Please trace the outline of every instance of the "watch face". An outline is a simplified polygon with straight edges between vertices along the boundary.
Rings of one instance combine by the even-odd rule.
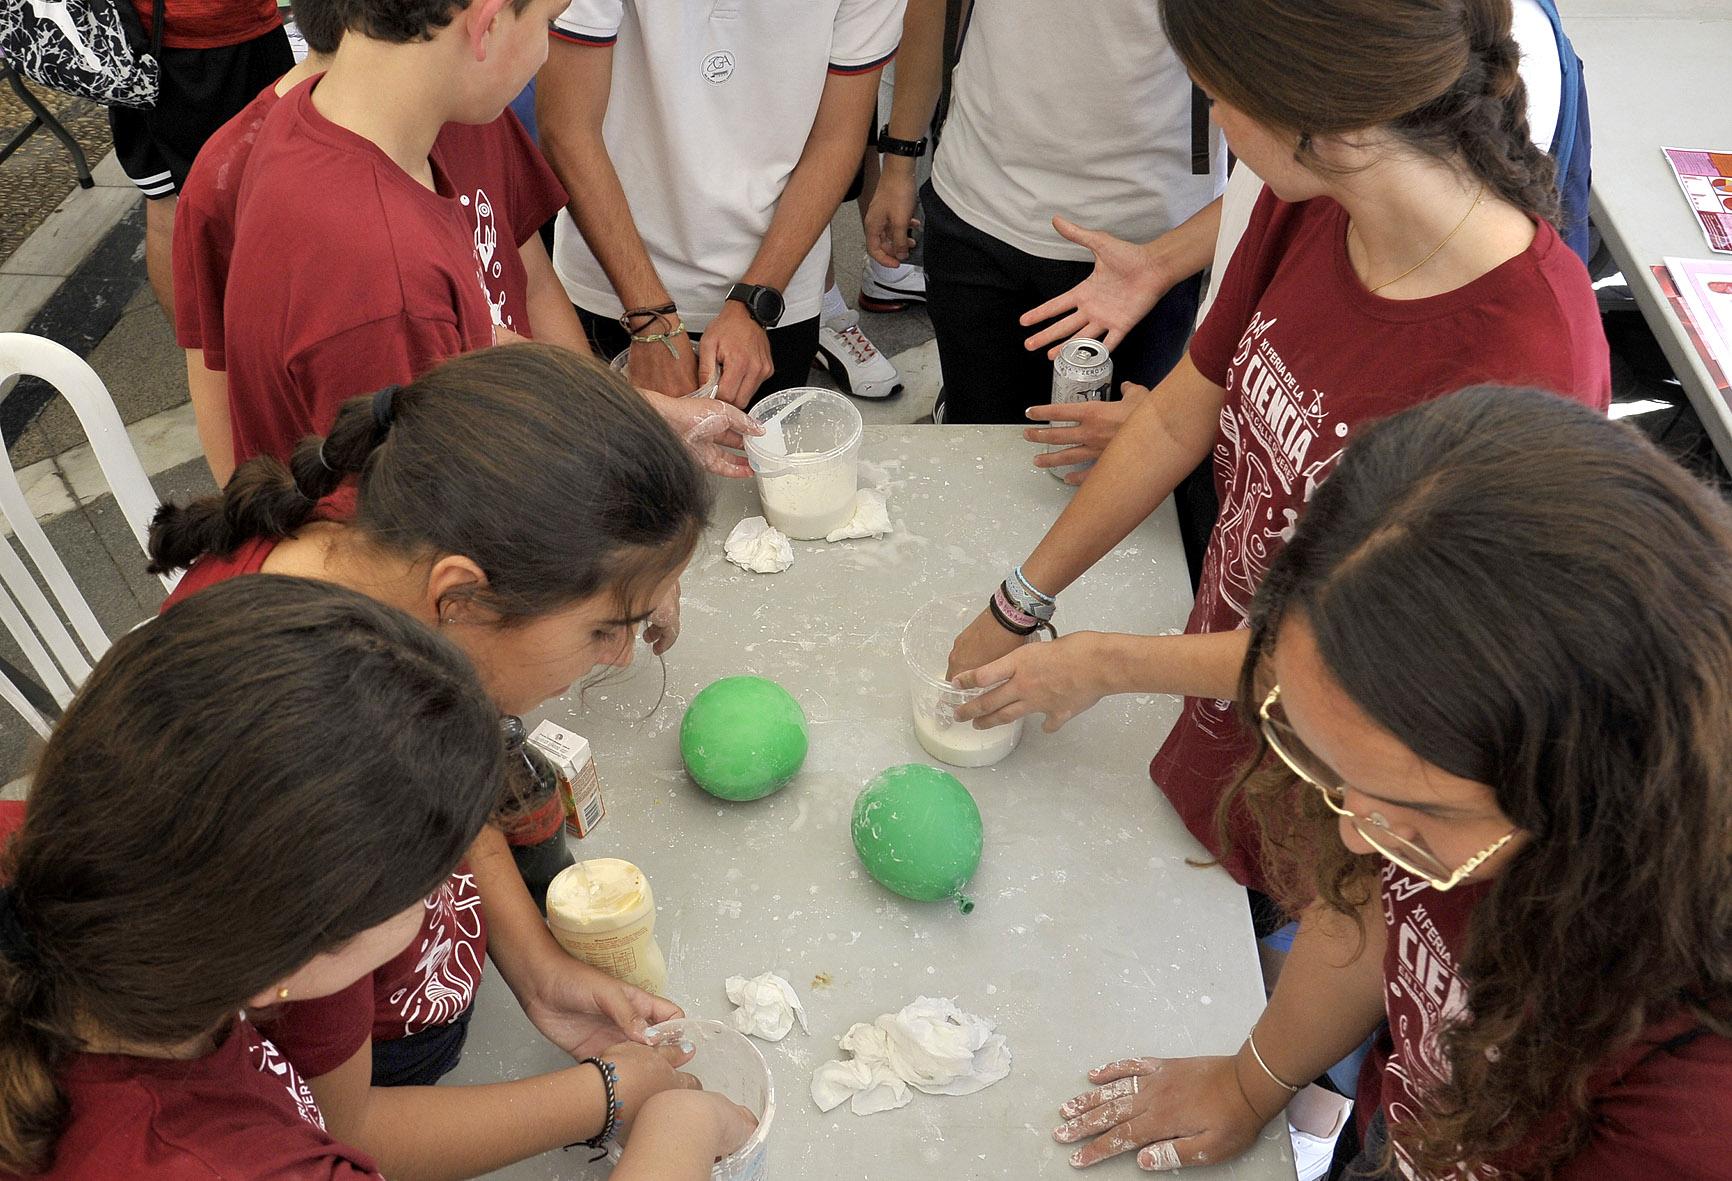
[[[773,288],[761,287],[754,293],[751,306],[755,318],[764,326],[775,326],[779,321],[785,308],[785,302],[783,296]]]

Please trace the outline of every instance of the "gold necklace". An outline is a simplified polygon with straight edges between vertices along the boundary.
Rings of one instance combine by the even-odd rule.
[[[1455,226],[1424,258],[1393,278],[1375,286],[1369,287],[1369,292],[1374,294],[1404,279],[1428,263],[1437,256],[1465,225],[1472,213],[1484,202],[1485,188],[1483,183],[1474,201]],[[1350,234],[1355,227],[1350,221]]]

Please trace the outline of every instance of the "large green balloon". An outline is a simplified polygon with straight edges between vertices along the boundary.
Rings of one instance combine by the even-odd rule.
[[[979,865],[983,846],[982,819],[973,797],[953,775],[928,765],[910,764],[889,768],[870,781],[856,799],[852,817],[852,836],[859,857],[874,879],[898,894],[923,902],[955,897],[964,913],[972,911],[974,904],[960,893]]]
[[[711,794],[734,802],[760,799],[784,787],[800,769],[808,750],[807,722],[799,703],[785,690],[770,680],[754,676],[735,676],[716,681],[696,695],[683,717],[680,733],[680,747],[685,766],[696,783]]]

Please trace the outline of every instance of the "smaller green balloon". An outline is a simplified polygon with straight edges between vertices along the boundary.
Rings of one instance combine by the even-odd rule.
[[[695,696],[681,721],[680,750],[687,770],[697,784],[712,795],[731,801],[751,801],[772,794],[790,782],[802,765],[808,749],[807,721],[799,704],[785,689],[770,680],[754,676],[733,676],[716,681]]]
[[[923,902],[955,897],[964,914],[972,911],[974,903],[960,893],[978,867],[983,848],[982,820],[972,795],[953,775],[930,766],[909,764],[889,768],[871,780],[856,799],[852,816],[852,837],[860,859],[874,879],[897,894]]]

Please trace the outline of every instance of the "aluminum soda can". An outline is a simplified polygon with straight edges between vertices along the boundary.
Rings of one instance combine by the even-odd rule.
[[[1110,354],[1102,342],[1087,338],[1077,338],[1066,343],[1055,360],[1050,401],[1055,404],[1064,404],[1107,400],[1111,389],[1113,370]],[[1085,469],[1093,465],[1091,461],[1083,464],[1046,469],[1057,479],[1062,481],[1068,472]],[[1045,449],[1050,453],[1066,449],[1067,445],[1049,445]],[[1074,426],[1069,422],[1053,422],[1051,426]]]

